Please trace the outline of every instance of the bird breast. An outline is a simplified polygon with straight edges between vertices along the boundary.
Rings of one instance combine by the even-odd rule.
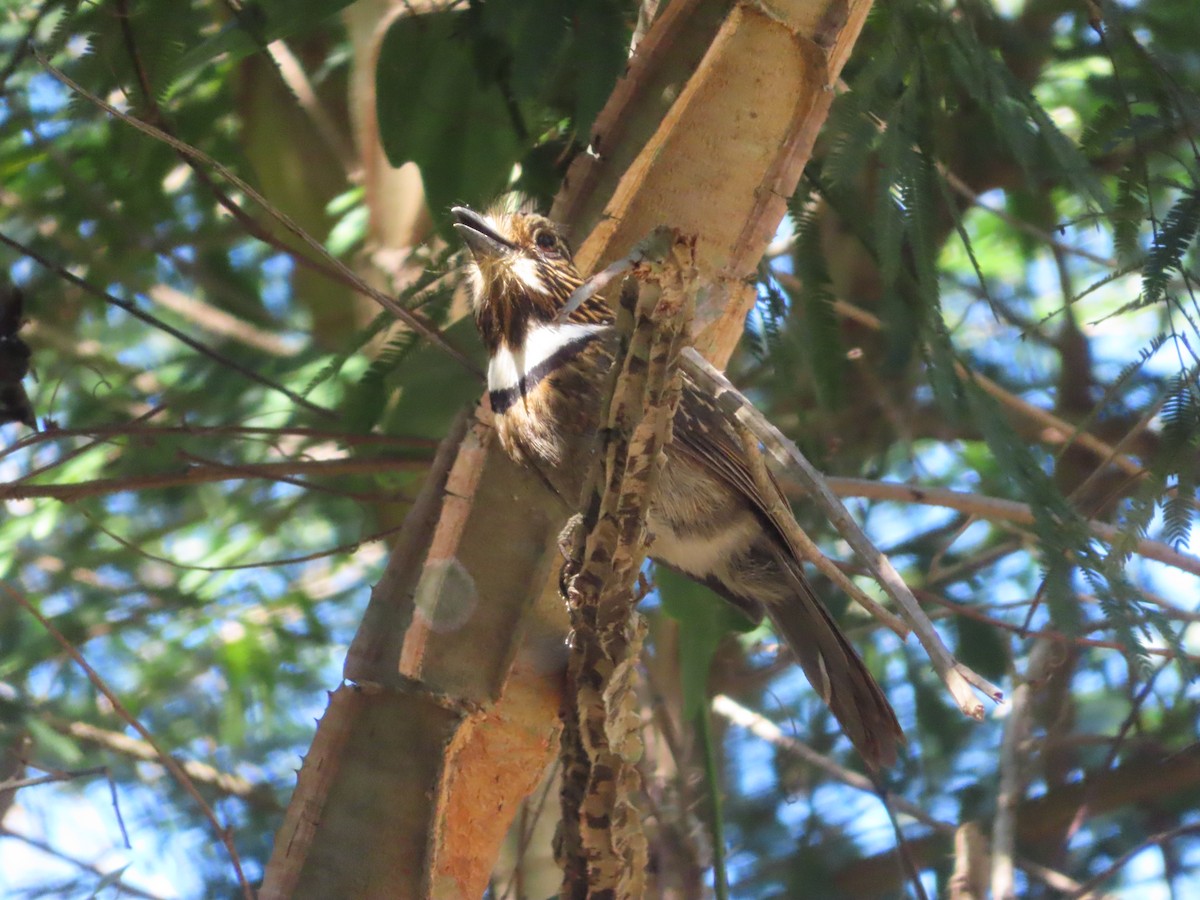
[[[502,341],[488,364],[488,389],[499,438],[505,451],[518,462],[538,467],[569,503],[577,502],[599,425],[600,393],[611,361],[615,334],[610,326],[579,323],[531,324],[520,347],[513,348]]]

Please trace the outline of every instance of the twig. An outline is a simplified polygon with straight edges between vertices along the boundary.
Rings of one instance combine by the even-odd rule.
[[[1170,662],[1165,662],[1150,673],[1142,687],[1132,699],[1129,711],[1113,738],[1103,763],[1100,767],[1101,771],[1113,769],[1126,738],[1135,724],[1139,723],[1142,707],[1150,695],[1157,679],[1166,669]],[[1086,792],[1065,834],[1065,841],[1069,843],[1090,813],[1090,799]]]
[[[61,734],[89,743],[129,758],[146,762],[158,762],[160,752],[150,743],[118,732],[110,731],[82,721],[62,721],[50,719],[49,726]],[[257,802],[263,809],[276,810],[278,806],[272,789],[268,784],[251,782],[242,776],[221,771],[210,765],[196,760],[182,760],[179,764],[193,781],[208,785],[223,794]]]
[[[44,775],[15,779],[0,780],[0,792],[14,791],[29,787],[74,780],[98,775],[107,774],[107,766],[96,766],[84,769],[55,771]]]
[[[179,471],[117,478],[98,479],[68,484],[26,484],[20,483],[0,484],[0,500],[14,500],[48,498],[68,503],[91,497],[136,491],[143,491],[217,482],[255,478],[284,481],[300,475],[324,477],[348,474],[370,474],[401,471],[423,471],[429,464],[423,460],[402,460],[375,458],[336,459],[246,464],[222,464],[211,462],[189,466]]]
[[[884,791],[878,789],[877,793],[889,819],[896,839],[896,851],[909,881],[918,900],[930,900],[920,877],[920,868],[915,859],[908,841],[905,837],[900,823],[895,811],[890,804]]]
[[[34,617],[84,672],[92,684],[109,702],[118,716],[140,734],[155,751],[157,761],[161,763],[193,800],[227,851],[246,900],[254,900],[254,892],[246,876],[230,830],[219,823],[213,810],[199,792],[187,771],[171,756],[160,747],[151,734],[126,708],[100,675],[94,670],[78,650],[21,592],[1,581],[0,587],[16,603]]]
[[[52,261],[32,248],[0,232],[0,241],[67,281],[99,299],[119,308],[143,322],[166,333],[192,349],[254,382],[283,394],[295,403],[328,418],[337,418],[336,413],[317,405],[289,389],[266,378],[251,368],[243,365],[222,353],[191,337],[184,332],[137,308],[135,304],[118,298],[69,271],[66,267]]]
[[[1002,521],[1020,525],[1034,525],[1034,515],[1029,505],[1015,501],[941,488],[840,477],[829,477],[825,479],[831,491],[839,496],[910,503],[954,509],[990,521]],[[1138,555],[1160,562],[1200,577],[1200,558],[1177,550],[1165,543],[1147,539],[1138,539],[1133,546]],[[1108,543],[1126,540],[1119,529],[1109,523],[1087,519],[1086,524],[1094,535]]]
[[[102,880],[111,887],[115,887],[122,893],[148,900],[167,900],[160,895],[154,894],[139,888],[120,878],[112,880],[112,872],[103,871],[97,866],[67,854],[44,842],[12,830],[4,825],[0,825],[0,836],[19,841],[30,847],[56,859],[66,862]]]
[[[33,445],[79,437],[118,437],[143,436],[153,439],[163,436],[179,435],[188,436],[229,436],[255,438],[273,438],[294,437],[333,441],[350,446],[367,445],[395,445],[433,450],[437,445],[437,441],[429,438],[378,434],[356,434],[304,427],[282,426],[278,427],[227,425],[141,425],[144,415],[125,423],[52,429],[30,434],[0,451],[0,459]]]
[[[931,828],[945,832],[953,831],[954,825],[936,819],[921,807],[900,796],[886,792],[880,794],[877,785],[867,776],[844,767],[796,738],[786,735],[776,723],[725,695],[718,695],[712,698],[712,708],[714,712],[771,744],[784,750],[838,781],[862,791],[884,797],[897,810]]]
[[[937,167],[942,174],[949,187],[973,205],[1003,221],[1015,229],[1023,232],[1045,243],[1056,252],[1075,255],[1108,269],[1115,269],[1118,265],[1116,260],[1095,254],[1083,248],[1066,244],[1054,238],[1052,234],[1026,221],[1011,215],[1002,209],[991,206],[982,202],[979,195],[957,175],[940,163],[936,163]]]
[[[807,493],[843,536],[867,566],[872,575],[900,607],[939,675],[962,712],[971,718],[982,719],[985,710],[973,692],[973,686],[997,702],[1004,696],[1001,690],[969,668],[954,659],[907,586],[885,555],[876,548],[824,482],[823,478],[794,445],[742,396],[727,379],[690,347],[682,352],[681,366],[716,402],[732,420],[739,421],[750,430],[776,462],[798,477]]]
[[[354,541],[304,555],[220,566],[206,566],[182,563],[172,559],[152,553],[112,531],[88,514],[84,513],[85,517],[99,530],[115,542],[144,558],[186,571],[222,572],[260,568],[271,568],[297,564],[337,555],[355,552],[364,544],[380,540],[401,530],[403,526],[399,524],[376,532]]]
[[[950,834],[956,831],[955,824],[937,819],[921,807],[898,795],[882,790],[867,776],[846,768],[797,739],[787,735],[772,721],[725,695],[717,695],[712,700],[713,711],[765,741],[825,773],[833,779],[856,789],[873,794],[894,809],[940,833]],[[1077,882],[1063,874],[1019,857],[1017,864],[1031,876],[1059,890],[1073,890],[1079,887]]]
[[[7,90],[7,82],[31,49],[33,39],[43,19],[52,9],[60,4],[62,0],[45,0],[39,6],[29,21],[24,34],[12,42],[12,52],[8,61],[0,72],[0,95],[5,95]]]
[[[1135,650],[1117,641],[1089,638],[1067,634],[1051,629],[1028,631],[1022,626],[988,615],[972,605],[962,604],[928,591],[918,589],[917,593],[924,602],[940,606],[959,615],[979,621],[999,629],[1031,639],[1046,639],[1058,644],[1078,647],[1117,650],[1128,658]],[[1177,655],[1173,649],[1157,647],[1144,647],[1146,655],[1175,659]],[[1200,655],[1188,654],[1183,657],[1193,664],[1200,664]],[[1106,629],[1109,623],[1099,622],[1094,629]]]
[[[1001,746],[997,798],[991,837],[991,865],[990,886],[993,900],[1016,900],[1014,879],[1016,832],[1016,812],[1024,791],[1025,780],[1021,769],[1023,758],[1021,747],[1026,737],[1032,714],[1032,703],[1035,686],[1044,679],[1053,658],[1054,643],[1045,640],[1037,642],[1029,658],[1024,678],[1013,692]]]
[[[27,787],[74,780],[103,774],[107,782],[116,820],[126,848],[132,848],[123,816],[121,812],[115,781],[107,766],[97,766],[76,770],[46,770],[46,775],[0,781],[0,795]],[[6,807],[11,798],[0,797]],[[30,768],[41,768],[32,763],[27,763]]]
[[[37,466],[22,475],[8,485],[0,485],[0,492],[6,487],[23,484],[46,472],[63,465],[98,447],[110,443],[105,437],[96,437],[81,446],[76,447],[59,454],[49,462],[41,466]],[[134,423],[145,423],[166,409],[162,404],[150,409],[133,420]],[[39,432],[43,434],[48,432]]]
[[[672,230],[661,225],[639,242],[623,257],[615,261],[603,270],[587,278],[572,294],[565,305],[558,313],[556,321],[565,323],[571,314],[593,296],[601,291],[614,281],[649,260],[663,260],[675,236]]]
[[[734,424],[741,438],[746,457],[760,497],[764,498],[770,507],[768,511],[773,521],[785,531],[785,536],[797,554],[811,563],[875,618],[885,624],[903,640],[909,635],[910,630],[904,621],[881,606],[855,584],[842,570],[829,560],[796,522],[790,510],[786,509],[772,481],[759,448],[758,439],[738,420]]]
[[[1091,893],[1095,888],[1114,875],[1132,859],[1149,848],[1162,845],[1179,837],[1196,834],[1200,834],[1200,823],[1190,823],[1152,835],[1116,859],[1112,864],[1095,876],[1076,888],[1070,895],[1073,899],[1083,897]]]
[[[969,369],[959,361],[954,362],[955,371],[960,378],[968,379],[1013,412],[1043,428],[1041,439],[1048,443],[1062,444],[1064,448],[1072,443],[1077,444],[1108,464],[1112,464],[1131,475],[1142,476],[1146,471],[1135,461],[1123,454],[1117,453],[1112,446],[1089,432],[1080,430],[1069,422],[1016,396],[988,377]],[[837,314],[877,331],[884,330],[883,321],[871,313],[840,299],[834,301],[833,308]],[[773,273],[779,282],[792,290],[799,286],[798,279],[785,273]]]
[[[34,54],[47,72],[79,96],[137,130],[170,146],[193,162],[210,167],[258,205],[276,222],[311,249],[322,262],[310,259],[288,247],[264,238],[261,228],[256,228],[255,236],[313,267],[375,301],[482,381],[485,374],[468,357],[448,342],[442,334],[424,318],[413,313],[379,290],[371,286],[287,215],[275,207],[257,191],[228,168],[200,150],[176,138],[155,126],[122,112],[89,92],[52,64],[35,48]]]

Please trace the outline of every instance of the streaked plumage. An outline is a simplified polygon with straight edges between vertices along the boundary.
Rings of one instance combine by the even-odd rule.
[[[756,486],[735,430],[695,385],[685,380],[659,493],[648,515],[651,558],[709,587],[758,622],[766,614],[795,654],[810,681],[829,705],[856,746],[871,765],[891,763],[902,734],[887,699],[808,584],[802,567]],[[483,214],[455,207],[456,227],[472,253],[473,300],[477,326],[490,355],[487,384],[502,447],[517,461],[536,467],[569,504],[578,500],[598,430],[602,385],[612,364],[616,338],[609,306],[599,297],[590,298],[561,325],[554,318],[581,281],[566,243],[554,222],[530,212],[500,207]]]

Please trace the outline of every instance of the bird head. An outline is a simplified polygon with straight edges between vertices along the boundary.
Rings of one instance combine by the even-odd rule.
[[[454,226],[471,252],[470,271],[473,303],[477,324],[486,344],[493,350],[501,341],[517,347],[531,324],[552,321],[582,280],[574,264],[570,249],[560,227],[545,216],[501,204],[481,213],[459,206],[453,208]],[[601,304],[586,305],[571,316],[571,321],[594,322],[607,319],[607,308]]]

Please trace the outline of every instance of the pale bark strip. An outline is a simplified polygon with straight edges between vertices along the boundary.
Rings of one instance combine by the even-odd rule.
[[[991,837],[992,852],[990,881],[993,900],[1015,900],[1015,852],[1017,832],[1017,811],[1025,790],[1026,776],[1022,769],[1026,754],[1022,747],[1028,736],[1032,715],[1033,695],[1039,683],[1044,680],[1052,665],[1056,649],[1053,641],[1045,640],[1036,644],[1029,658],[1024,678],[1014,690],[1001,744],[998,793]]]
[[[720,366],[725,364],[743,329],[745,316],[757,296],[749,280],[777,229],[834,96],[833,88],[871,7],[871,0],[778,0],[735,3],[717,13],[712,3],[683,0],[666,5],[596,123],[596,156],[581,154],[572,164],[553,212],[591,233],[575,257],[582,271],[593,271],[609,263],[655,227],[664,223],[698,237],[697,264],[704,289],[697,299],[695,346]],[[648,140],[633,132],[643,116],[669,96],[677,96]],[[695,73],[674,70],[675,57],[696,58]],[[656,58],[661,49],[671,54],[663,61]],[[635,157],[628,153],[640,141]]]
[[[646,889],[647,844],[634,798],[641,785],[636,765],[642,754],[636,672],[646,626],[636,611],[638,577],[647,552],[646,514],[660,476],[682,385],[676,362],[686,335],[695,292],[694,243],[675,237],[666,266],[639,264],[634,273],[643,283],[639,292],[623,291],[617,324],[625,337],[614,365],[608,403],[602,417],[604,437],[584,491],[584,514],[574,527],[572,557],[568,564],[567,601],[572,623],[567,686],[564,701],[562,823],[555,852],[563,869],[563,898],[641,897]]]
[[[987,842],[977,823],[972,821],[960,825],[955,832],[954,842],[955,848],[954,867],[948,886],[949,900],[986,900],[988,883],[989,859]]]

